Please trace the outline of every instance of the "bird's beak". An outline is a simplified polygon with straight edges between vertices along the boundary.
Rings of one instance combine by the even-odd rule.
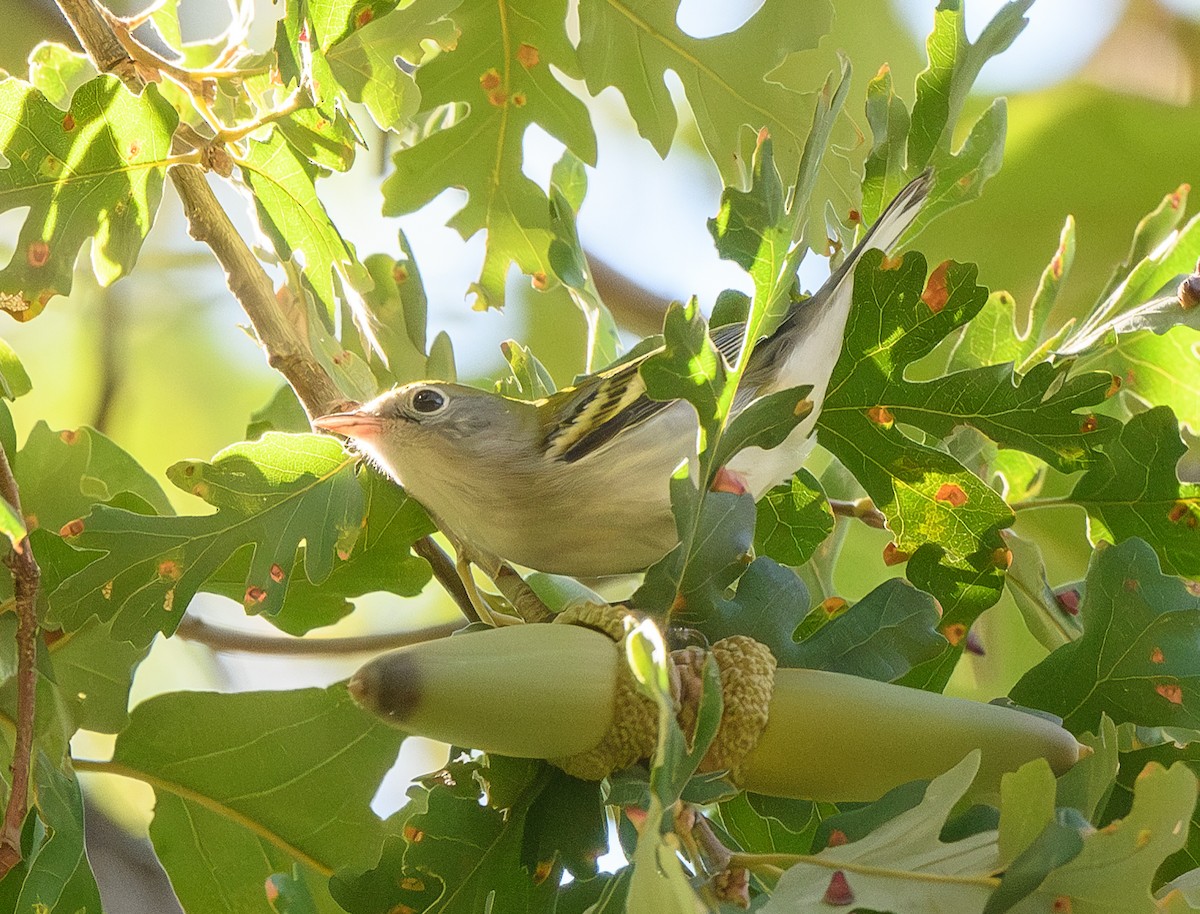
[[[370,440],[379,436],[384,429],[384,419],[358,411],[331,414],[314,419],[312,423],[314,427],[332,432],[350,438],[362,440]]]

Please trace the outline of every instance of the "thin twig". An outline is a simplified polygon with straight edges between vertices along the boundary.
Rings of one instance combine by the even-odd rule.
[[[852,501],[829,499],[829,504],[835,516],[842,516],[860,520],[867,525],[879,529],[886,529],[886,516],[878,510],[869,498],[863,498]]]
[[[247,315],[270,365],[281,373],[294,390],[310,418],[338,411],[346,399],[313,353],[301,331],[287,319],[277,301],[272,282],[219,203],[200,167],[174,167],[168,172],[182,201],[192,237],[209,246],[225,271],[228,287]],[[93,0],[56,0],[86,52],[101,72],[112,72],[136,93],[145,86],[132,61]],[[437,544],[427,537],[415,544],[413,549],[430,561],[437,578],[469,620],[474,618],[474,611],[449,558]],[[182,153],[187,142],[176,141]]]
[[[239,125],[221,129],[215,137],[214,142],[225,144],[238,141],[264,126],[281,119],[293,113],[301,107],[306,97],[306,93],[297,89],[277,107],[252,120]]]
[[[10,795],[0,829],[0,880],[21,860],[20,837],[27,809],[32,753],[35,707],[37,643],[38,628],[36,614],[36,602],[41,573],[26,536],[11,549],[4,560],[13,576],[17,622],[17,687],[16,730],[11,768],[12,777]],[[0,493],[19,516],[23,517],[19,491],[4,449],[0,447]]]
[[[257,634],[239,631],[208,623],[192,616],[185,616],[176,630],[176,635],[186,640],[202,644],[218,652],[233,652],[293,656],[320,656],[376,653],[400,647],[448,637],[463,626],[461,622],[446,623],[408,631],[335,638],[296,638]]]

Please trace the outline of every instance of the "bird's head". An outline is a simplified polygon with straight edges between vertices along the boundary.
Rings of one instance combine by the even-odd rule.
[[[347,437],[390,476],[409,487],[420,477],[431,473],[441,476],[447,462],[457,465],[494,463],[512,458],[515,452],[529,443],[532,405],[482,390],[448,382],[422,381],[400,386],[353,410],[315,418],[312,425]]]

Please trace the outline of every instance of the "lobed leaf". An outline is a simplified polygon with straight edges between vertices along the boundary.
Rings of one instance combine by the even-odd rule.
[[[467,203],[448,223],[467,239],[482,229],[488,233],[481,275],[471,289],[479,309],[503,306],[505,280],[511,263],[542,281],[550,273],[547,252],[552,236],[546,193],[522,172],[522,143],[528,126],[536,123],[587,163],[595,163],[596,140],[586,108],[552,75],[552,66],[570,78],[581,76],[575,50],[565,32],[566,0],[520,0],[506,5],[500,17],[494,5],[478,0],[465,0],[454,13],[462,34],[455,50],[438,56],[419,69],[415,78],[425,110],[454,105],[458,112],[449,123],[395,154],[395,173],[384,182],[384,214],[395,215],[416,210],[450,186],[467,190]]]
[[[76,90],[65,113],[32,85],[11,77],[0,80],[0,152],[7,166],[0,169],[0,211],[29,206],[11,261],[0,273],[0,307],[21,321],[33,319],[54,295],[70,293],[75,260],[84,241],[92,239],[92,267],[101,285],[108,285],[131,270],[157,211],[177,115],[152,84],[135,97],[112,75],[100,75]]]
[[[1103,548],[1093,554],[1079,611],[1084,630],[1082,637],[1059,648],[1023,676],[1010,693],[1014,702],[1058,715],[1072,732],[1095,731],[1105,713],[1118,724],[1128,722],[1146,726],[1181,726],[1195,729],[1200,722],[1200,660],[1196,657],[1200,634],[1200,597],[1190,592],[1180,580],[1162,574],[1157,556],[1145,540],[1131,539],[1120,544]]]
[[[92,617],[114,621],[114,634],[136,643],[147,643],[155,632],[172,633],[192,597],[224,562],[244,548],[252,552],[241,600],[248,612],[278,614],[283,607],[299,544],[304,541],[304,572],[310,582],[321,583],[333,572],[336,553],[349,556],[360,534],[365,494],[353,474],[353,461],[331,437],[266,433],[259,441],[237,444],[219,453],[211,464],[186,460],[167,471],[173,482],[219,508],[214,515],[152,518],[100,505],[82,522],[83,530],[70,540],[73,546],[104,551],[104,555],[66,580],[51,597],[52,622],[76,630]]]
[[[664,76],[671,69],[682,82],[703,142],[727,186],[742,186],[755,135],[764,127],[778,145],[782,170],[790,173],[800,161],[806,138],[798,112],[809,104],[806,94],[779,68],[794,52],[815,47],[831,25],[832,11],[828,3],[811,4],[801,16],[787,0],[768,0],[736,31],[708,38],[693,38],[677,25],[678,2],[657,3],[652,0],[622,0],[618,2],[585,1],[580,4],[579,60],[589,90],[594,96],[610,85],[620,90],[641,135],[664,157],[672,145],[678,121]]]
[[[1200,484],[1180,482],[1175,465],[1186,452],[1174,413],[1167,407],[1158,407],[1132,417],[1122,430],[1119,437],[1077,482],[1068,499],[1088,510],[1090,540],[1119,542],[1135,536],[1145,539],[1154,548],[1167,572],[1200,577]]]
[[[96,763],[100,769],[143,780],[154,788],[157,802],[149,836],[184,908],[236,914],[270,911],[264,883],[271,875],[299,865],[315,895],[326,898],[322,910],[333,910],[325,886],[329,873],[344,867],[361,867],[374,863],[384,842],[385,827],[369,806],[381,780],[395,760],[403,735],[357,707],[340,685],[324,689],[228,694],[192,692],[161,694],[136,706],[129,725],[118,737],[111,763]]]

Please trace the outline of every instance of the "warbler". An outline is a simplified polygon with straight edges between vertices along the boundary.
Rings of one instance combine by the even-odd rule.
[[[478,557],[514,563],[544,572],[589,577],[642,571],[665,554],[679,541],[669,499],[669,478],[684,459],[697,456],[698,418],[687,401],[657,401],[648,397],[638,368],[651,354],[583,378],[577,384],[538,401],[524,401],[454,383],[425,380],[396,387],[355,410],[318,417],[312,425],[342,435],[427,509],[441,529],[479,565]],[[840,350],[851,302],[854,267],[868,249],[890,250],[915,218],[933,182],[928,171],[909,183],[815,294],[794,304],[774,332],[756,342],[732,409],[738,412],[760,395],[809,384],[814,408],[781,446],[765,451],[757,447],[741,450],[729,464],[755,499],[797,471],[812,446],[811,434]],[[745,326],[732,323],[712,330],[715,346],[731,364],[740,350]]]

